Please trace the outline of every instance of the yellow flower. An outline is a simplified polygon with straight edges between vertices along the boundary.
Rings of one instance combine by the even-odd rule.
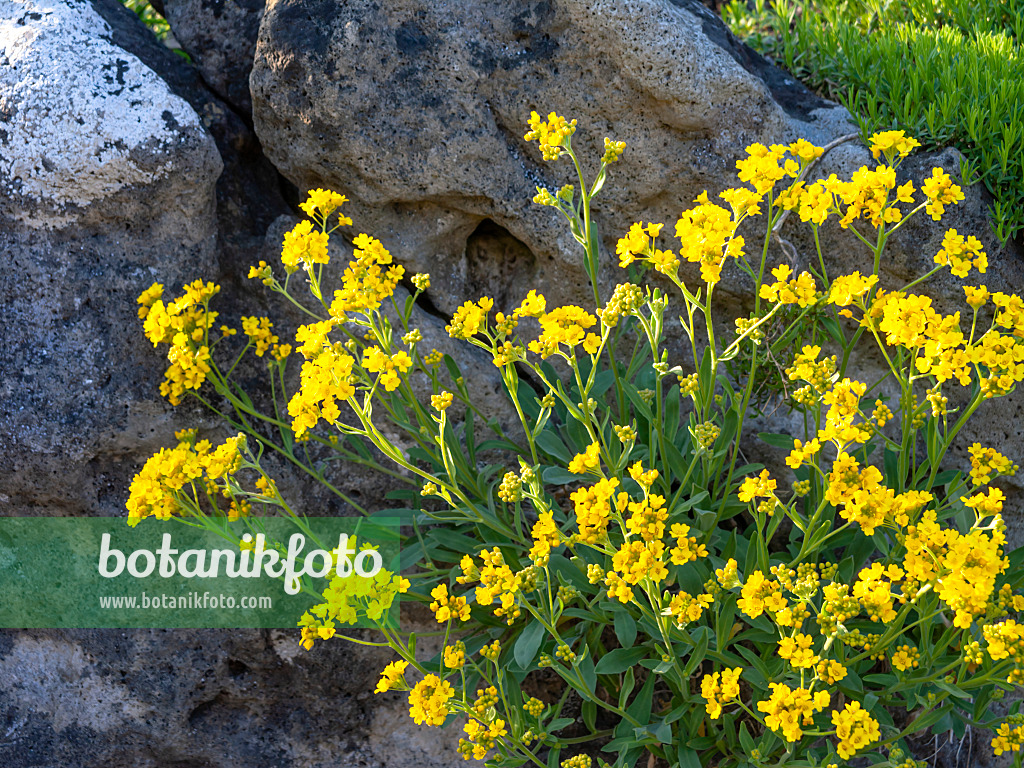
[[[920,652],[917,648],[909,645],[901,645],[895,649],[891,657],[891,663],[894,668],[904,672],[919,666]]]
[[[390,662],[383,671],[375,689],[375,693],[381,693],[402,688],[406,686],[404,678],[404,673],[409,663],[406,661],[399,661],[395,662]]]
[[[979,486],[989,483],[994,477],[1000,475],[1013,476],[1019,467],[1009,459],[991,448],[986,448],[975,442],[969,449],[971,460],[970,476],[974,485]]]
[[[542,316],[546,309],[546,300],[544,296],[531,289],[526,297],[514,313],[517,316],[521,316],[538,318]]]
[[[311,218],[323,222],[347,200],[345,196],[331,191],[318,188],[309,191],[307,199],[298,206]],[[339,214],[338,223],[342,225],[352,225],[352,219]]]
[[[568,466],[569,473],[577,474],[583,474],[589,472],[594,472],[598,470],[600,465],[600,444],[596,442],[588,446],[583,453],[577,454],[572,460]]]
[[[675,227],[675,234],[681,242],[680,257],[691,263],[700,264],[702,280],[710,284],[720,282],[723,262],[727,256],[740,257],[743,253],[744,239],[734,234],[738,223],[726,209],[709,202],[707,194],[703,193],[695,200],[700,204],[691,210],[682,213]],[[670,276],[674,276],[679,262],[671,252],[662,252],[661,256],[655,253],[654,265],[657,270]]]
[[[890,162],[895,157],[905,158],[915,149],[921,146],[919,141],[906,135],[903,130],[892,130],[873,134],[869,139],[872,156],[877,160],[883,153]]]
[[[833,280],[829,293],[828,303],[843,307],[848,306],[864,296],[878,281],[877,275],[862,276],[858,270],[849,275],[841,276]]]
[[[832,721],[836,729],[836,736],[840,739],[837,749],[839,755],[844,759],[848,759],[858,752],[877,742],[880,737],[880,730],[878,722],[872,718],[861,706],[859,702],[854,701],[846,704],[843,711],[832,711]]]
[[[949,175],[942,169],[938,167],[933,167],[932,176],[926,179],[922,185],[921,190],[929,200],[925,210],[935,222],[940,220],[945,210],[945,204],[955,204],[966,199],[960,187],[953,183]]]
[[[328,234],[313,230],[313,224],[308,220],[303,220],[285,235],[283,243],[281,259],[288,272],[294,272],[301,263],[308,268],[314,264],[325,264],[329,263],[328,246]]]
[[[457,641],[453,646],[449,646],[444,649],[443,656],[443,661],[446,668],[453,670],[461,669],[465,664],[465,644],[461,641]]]
[[[942,246],[934,258],[936,264],[949,266],[952,274],[962,278],[967,276],[972,266],[982,274],[986,272],[988,264],[987,256],[983,250],[982,243],[974,236],[963,237],[954,229],[949,229],[944,235]]]
[[[543,566],[547,564],[551,550],[560,546],[560,533],[553,519],[553,512],[541,512],[538,520],[530,531],[533,539],[533,545],[530,551],[530,558],[536,565]]]
[[[532,111],[528,122],[531,130],[525,134],[524,139],[528,142],[534,140],[538,141],[542,152],[543,159],[548,161],[557,159],[563,152],[568,140],[575,131],[577,122],[574,118],[571,122],[553,112],[549,113],[547,120],[542,120],[536,111]]]
[[[985,305],[989,298],[990,294],[986,286],[983,285],[979,287],[963,286],[967,304],[976,310]]]
[[[813,714],[829,706],[830,697],[827,691],[819,691],[812,694],[810,690],[803,688],[792,689],[785,684],[769,683],[772,692],[769,699],[758,703],[758,710],[766,714],[765,724],[776,733],[781,733],[787,742],[798,742],[803,736],[802,726],[813,724]]]
[[[540,316],[541,334],[537,340],[530,342],[529,349],[545,358],[560,350],[560,345],[564,344],[571,349],[585,341],[587,330],[597,323],[597,319],[580,307],[566,304]]]
[[[611,512],[610,498],[620,484],[617,478],[599,480],[594,486],[577,489],[570,497],[574,504],[578,538],[582,543],[593,545],[601,543],[607,536],[607,530]]]
[[[448,682],[440,679],[437,675],[429,674],[412,689],[409,696],[410,706],[410,715],[417,724],[425,724],[435,726],[443,725],[448,713],[448,702],[454,695],[454,690]]]
[[[653,250],[653,240],[660,234],[663,224],[648,223],[645,227],[641,222],[632,224],[627,235],[617,241],[616,254],[620,258],[619,266],[623,268],[627,267],[639,256],[649,256]]]
[[[664,552],[664,544],[659,541],[646,542],[640,541],[623,543],[613,557],[613,566],[615,570],[622,574],[622,579],[628,584],[637,584],[646,578],[658,583],[665,579],[668,573],[662,559]]]
[[[706,702],[706,710],[711,719],[717,719],[722,715],[724,705],[738,698],[740,694],[739,679],[742,672],[741,666],[704,676],[701,682],[701,694]]]
[[[488,297],[483,297],[477,302],[467,301],[456,310],[450,325],[445,327],[451,337],[462,339],[469,339],[486,329],[487,315],[493,306],[493,300]]]
[[[439,411],[443,411],[450,407],[453,401],[454,397],[452,393],[447,391],[442,391],[441,393],[431,396],[431,406]]]
[[[794,668],[802,669],[815,667],[819,663],[819,658],[812,649],[813,637],[798,632],[791,637],[783,637],[778,646],[778,653],[781,658],[788,660]]]
[[[782,264],[772,270],[772,275],[776,277],[776,282],[769,284],[762,284],[759,291],[760,298],[774,303],[789,304],[797,304],[801,309],[815,302],[817,296],[816,285],[813,276],[807,272],[803,272],[795,279],[789,280],[792,270],[788,265]]]
[[[268,317],[241,317],[243,331],[249,337],[250,343],[255,346],[255,354],[260,358],[272,347],[277,345],[278,337],[271,332],[272,324]]]
[[[460,621],[467,621],[470,616],[470,608],[465,597],[449,596],[447,585],[443,583],[436,586],[431,592],[434,601],[430,606],[438,623],[444,623],[452,619],[456,619]]]

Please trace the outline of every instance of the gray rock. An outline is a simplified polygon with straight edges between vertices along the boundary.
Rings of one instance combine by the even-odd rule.
[[[154,386],[165,366],[139,334],[134,298],[157,278],[178,284],[216,264],[215,184],[223,164],[196,111],[139,59],[110,42],[110,27],[90,4],[49,0],[0,3],[4,65],[0,71],[0,99],[5,111],[0,152],[0,242],[8,257],[9,279],[0,284],[0,303],[8,324],[0,346],[7,374],[0,384],[0,488],[5,510],[118,512],[129,471],[124,461],[151,451],[158,432],[172,429]]]
[[[248,120],[251,113],[251,100],[249,90],[249,78],[254,58],[258,31],[265,4],[264,0],[165,0],[162,11],[182,48],[189,53],[204,80],[215,93]]]
[[[405,694],[373,695],[378,673],[391,658],[387,652],[337,641],[306,652],[298,646],[296,632],[275,630],[68,630],[0,633],[0,707],[4,724],[4,766],[89,766],[116,763],[141,768],[197,765],[225,768],[244,762],[262,768],[332,768],[343,765],[377,768],[408,765],[443,768],[465,763],[456,752],[458,730],[416,727],[410,718]]]

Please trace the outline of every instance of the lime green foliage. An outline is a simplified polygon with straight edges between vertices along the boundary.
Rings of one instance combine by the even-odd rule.
[[[147,0],[121,0],[124,6],[135,13],[139,18],[154,34],[157,38],[174,52],[187,60],[191,62],[191,56],[179,47],[171,34],[170,26],[166,19],[154,9]]]
[[[876,130],[899,127],[922,141],[925,150],[954,145],[968,159],[962,172],[966,183],[981,179],[995,198],[992,213],[993,230],[1004,243],[1024,228],[1024,67],[1020,46],[1024,25],[1024,0],[909,0],[901,3],[876,0],[781,0],[768,9],[763,0],[755,0],[752,6],[733,0],[723,10],[723,16],[734,32],[801,78],[845,104],[856,117],[865,135]]]

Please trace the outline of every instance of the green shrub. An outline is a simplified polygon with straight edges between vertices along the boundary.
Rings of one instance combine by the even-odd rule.
[[[1020,46],[1024,29],[1024,0],[910,0],[906,2],[882,2],[878,0],[778,0],[770,9],[763,0],[732,0],[723,10],[723,17],[737,35],[801,78],[844,104],[858,120],[864,135],[887,128],[902,129],[919,138],[928,150],[954,145],[968,160],[962,172],[966,184],[979,178],[995,198],[991,217],[995,233],[1004,243],[1024,229],[1024,61]]]
[[[1024,679],[1024,626],[1011,617],[1024,610],[1022,553],[1004,554],[1003,491],[990,483],[1018,467],[991,447],[972,445],[970,467],[944,469],[949,449],[974,412],[1024,381],[1024,300],[965,284],[966,314],[941,315],[912,287],[946,268],[960,278],[987,268],[980,241],[948,230],[933,269],[897,291],[882,291],[877,276],[888,238],[915,215],[938,218],[964,194],[940,168],[920,186],[896,184],[896,167],[918,143],[897,131],[871,137],[879,168],[857,170],[850,180],[806,178],[823,150],[801,140],[787,146],[753,144],[737,165],[742,186],[721,192],[722,206],[704,194],[674,223],[675,249],[659,223],[635,223],[616,246],[625,281],[602,298],[596,281],[600,248],[590,206],[625,145],[606,139],[598,175],[587,182],[571,143],[576,121],[532,115],[527,140],[538,139],[545,160],[562,162],[574,182],[533,198],[567,220],[594,290],[594,306],[551,306],[533,289],[506,315],[486,296],[458,307],[447,332],[491,356],[519,422],[518,437],[474,409],[470,387],[451,358],[421,349],[423,335],[410,324],[415,297],[431,283],[423,273],[410,278],[415,291],[403,302],[394,293],[405,274],[379,239],[357,234],[352,261],[332,273],[328,241],[352,221],[340,212],[344,196],[318,188],[301,206],[308,217],[285,235],[280,265],[258,264],[248,275],[310,316],[290,345],[282,344],[269,317],[243,317],[239,334],[209,308],[218,287],[198,280],[173,299],[156,283],[139,298],[147,339],[169,351],[164,392],[172,402],[197,396],[247,435],[327,483],[331,465],[318,463],[315,448],[375,466],[383,455],[417,486],[401,489],[414,528],[404,545],[408,581],[390,574],[371,593],[334,578],[328,587],[305,581],[324,601],[299,619],[305,647],[336,636],[395,650],[375,690],[407,692],[412,719],[436,727],[465,717],[459,751],[496,767],[589,768],[593,755],[606,756],[618,768],[660,764],[685,768],[815,767],[845,765],[855,756],[876,767],[918,768],[906,752],[931,734],[990,727],[994,752],[1017,751],[1024,740],[1020,701],[998,716],[988,706]],[[208,525],[205,509],[223,509],[247,526],[252,508],[268,504],[302,524],[241,439],[215,448],[190,432],[148,461],[131,486],[129,522]],[[804,416],[799,437],[767,433],[762,440],[785,451],[793,475],[773,477],[761,464],[744,464],[740,445],[759,368],[790,358],[791,406]],[[833,216],[864,242],[864,271],[830,275],[826,253],[809,272],[767,264],[768,234],[787,210],[815,229]],[[347,631],[357,616],[382,612],[396,591],[431,608],[444,647],[425,653],[416,635],[380,625],[380,641],[353,637]],[[755,310],[728,334],[715,333],[717,287],[739,271],[756,281]],[[263,414],[232,373],[247,352],[266,360],[274,410]],[[852,349],[869,344],[878,350],[888,369],[870,384],[854,377]],[[736,229],[758,216],[766,237],[749,248]],[[676,317],[689,344],[670,352],[665,331]],[[794,351],[793,327],[810,323],[809,342]],[[302,357],[298,386],[284,370]],[[431,389],[418,399],[414,379]],[[946,398],[963,394],[959,411]]]

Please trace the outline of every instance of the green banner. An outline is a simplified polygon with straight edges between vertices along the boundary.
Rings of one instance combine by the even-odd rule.
[[[131,529],[123,518],[0,517],[0,628],[294,628],[305,612],[326,601],[321,594],[331,586],[332,599],[347,601],[347,627],[398,626],[398,597],[382,610],[375,589],[397,575],[399,567],[399,520],[387,518],[307,518],[251,517],[229,522],[226,518],[207,518],[201,527],[193,520],[147,520]],[[375,618],[367,617],[368,605]]]

